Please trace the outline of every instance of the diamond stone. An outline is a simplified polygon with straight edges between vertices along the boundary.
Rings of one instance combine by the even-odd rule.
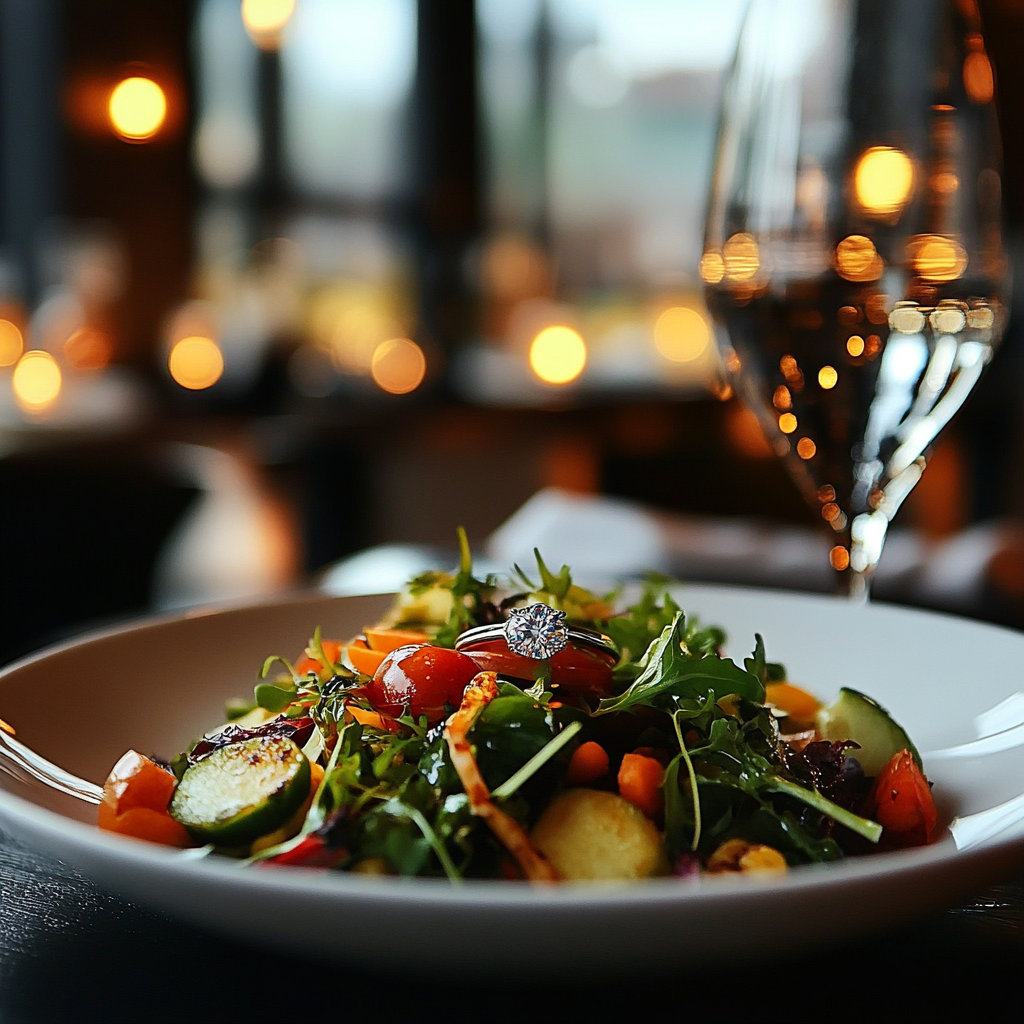
[[[548,659],[565,648],[568,642],[568,628],[565,623],[565,613],[542,603],[538,603],[525,608],[512,610],[506,625],[505,634],[509,649],[514,653],[537,660]]]

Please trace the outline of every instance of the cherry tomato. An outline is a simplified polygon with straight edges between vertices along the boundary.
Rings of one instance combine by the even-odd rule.
[[[867,814],[883,826],[883,846],[894,847],[924,845],[930,841],[937,823],[937,812],[928,782],[908,750],[902,750],[893,756],[877,776],[868,799]]]
[[[551,681],[572,691],[598,695],[607,695],[611,692],[612,675],[615,659],[611,656],[571,644],[550,659]],[[504,638],[497,638],[476,643],[461,652],[471,657],[481,671],[494,671],[507,676],[533,682],[539,663],[534,660],[511,652]]]
[[[457,651],[426,645],[407,645],[388,653],[375,672],[370,684],[365,688],[367,697],[378,711],[394,716],[400,715],[403,707],[408,706],[414,718],[424,713],[433,724],[444,716],[446,704],[458,707],[468,684],[480,670],[474,660]]]

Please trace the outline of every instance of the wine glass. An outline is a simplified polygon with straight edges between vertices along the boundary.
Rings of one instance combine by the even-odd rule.
[[[964,401],[991,356],[1004,322],[1009,273],[1000,234],[1000,151],[993,99],[994,81],[974,0],[927,3],[910,0],[752,0],[724,97],[701,268],[723,358],[735,390],[757,415],[766,435],[833,536],[829,558],[841,592],[865,599],[890,521],[924,470],[929,446]]]

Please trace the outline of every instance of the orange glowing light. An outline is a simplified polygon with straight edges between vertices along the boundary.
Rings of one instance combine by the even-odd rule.
[[[167,112],[167,102],[164,92],[156,82],[144,77],[133,76],[120,81],[110,94],[108,109],[111,125],[118,136],[127,141],[140,142],[150,139],[158,132],[164,122]]]
[[[838,380],[838,373],[834,367],[827,365],[819,369],[818,378],[819,385],[826,390],[832,389],[836,384]]]
[[[830,551],[829,559],[833,568],[839,571],[845,570],[849,566],[850,558],[847,548],[841,545],[836,545]]]
[[[975,103],[982,104],[990,102],[994,96],[994,76],[990,61],[985,51],[981,49],[968,54],[965,59],[962,71],[964,86],[969,98]]]
[[[87,327],[79,330],[70,336],[64,344],[64,353],[70,365],[80,370],[90,371],[102,369],[108,365],[113,354],[111,341],[105,333],[96,329]]]
[[[726,426],[727,435],[732,445],[743,455],[752,459],[772,459],[775,454],[764,433],[756,415],[747,407],[736,403],[727,411]]]
[[[172,348],[168,360],[168,367],[171,377],[181,386],[190,390],[202,390],[210,387],[221,378],[224,368],[224,360],[221,351],[215,341],[210,338],[201,336],[190,336],[177,341]]]
[[[876,146],[868,149],[861,155],[854,173],[854,188],[857,198],[865,213],[869,215],[888,219],[899,213],[910,198],[914,183],[914,166],[907,154],[898,149],[884,146]]]
[[[783,433],[790,434],[796,430],[798,425],[797,417],[791,413],[785,413],[779,416],[778,422],[779,428]]]
[[[723,248],[724,274],[732,281],[748,281],[756,275],[760,267],[760,260],[759,249],[756,241],[752,235],[745,233],[737,233],[730,237],[726,242]]]
[[[875,292],[867,297],[865,304],[865,310],[868,320],[874,324],[882,324],[888,322],[888,313],[889,299],[887,295],[881,292]]]
[[[834,502],[828,502],[821,508],[821,515],[826,521],[831,522],[842,514],[838,505]]]
[[[842,306],[837,312],[837,319],[840,324],[844,326],[851,326],[859,322],[862,318],[861,310],[854,306]]]
[[[807,460],[811,459],[816,453],[816,444],[809,437],[803,437],[797,442],[796,449],[798,454],[802,459]]]
[[[375,349],[371,363],[371,375],[375,383],[383,390],[389,393],[399,395],[412,392],[421,384],[425,377],[427,365],[423,350],[414,341],[404,338],[396,338],[383,342]]]
[[[955,238],[941,235],[917,235],[908,243],[907,249],[910,260],[916,272],[925,280],[933,282],[946,282],[958,279],[962,276],[968,265],[968,256],[963,246]]]
[[[586,365],[587,353],[585,342],[578,332],[567,326],[557,325],[544,328],[534,338],[530,348],[529,361],[533,372],[545,383],[560,385],[569,383],[579,377]]]
[[[943,171],[933,175],[929,180],[930,187],[936,192],[943,195],[948,195],[954,193],[959,188],[960,182],[956,174],[950,171]]]
[[[872,334],[867,337],[865,344],[865,357],[870,360],[874,358],[880,353],[882,346],[880,336]]]
[[[59,395],[62,385],[62,377],[60,369],[55,359],[50,353],[40,350],[30,350],[24,354],[18,362],[12,376],[12,386],[15,397],[21,407],[29,411],[42,411],[52,404]]]
[[[784,386],[780,386],[776,388],[773,397],[773,404],[778,411],[789,411],[792,407],[792,401],[791,394],[788,388]]]
[[[722,255],[714,251],[708,251],[702,255],[699,265],[699,272],[702,279],[709,284],[717,284],[721,282],[725,274],[725,265]]]
[[[865,349],[865,343],[863,337],[857,335],[853,335],[847,340],[846,347],[848,352],[851,356],[856,358],[863,354]]]
[[[0,366],[10,366],[15,364],[21,356],[24,346],[23,336],[18,326],[9,320],[0,319]]]
[[[817,496],[820,502],[833,502],[836,496],[834,486],[827,484],[822,486],[818,489]]]
[[[654,328],[654,340],[659,353],[665,358],[673,362],[690,362],[700,357],[707,349],[710,338],[710,332],[704,317],[697,311],[688,307],[678,306],[666,310],[659,316]]]
[[[280,44],[281,34],[293,14],[295,7],[295,0],[242,0],[241,11],[244,26],[248,34],[257,45],[265,49],[276,49]]]
[[[863,282],[875,280],[880,277],[885,265],[870,239],[861,235],[850,235],[839,242],[836,249],[835,260],[836,269],[840,276],[852,282]]]

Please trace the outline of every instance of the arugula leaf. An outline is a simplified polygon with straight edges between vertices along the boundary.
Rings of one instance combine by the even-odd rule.
[[[482,624],[483,613],[495,591],[495,579],[489,575],[484,581],[473,577],[472,556],[465,530],[461,525],[457,530],[460,553],[460,564],[458,572],[454,578],[449,577],[450,582],[435,584],[446,586],[452,593],[452,608],[448,621],[440,628],[432,639],[432,644],[453,649],[460,634],[475,625]]]
[[[710,653],[701,657],[693,657],[685,647],[686,624],[683,612],[677,611],[671,624],[663,629],[661,635],[651,644],[640,663],[642,671],[632,685],[621,695],[601,700],[595,716],[623,710],[639,705],[658,706],[660,699],[670,697],[698,699],[711,691],[721,695],[736,694],[758,702],[763,701],[765,692],[761,681],[729,660]]]
[[[764,793],[782,794],[797,800],[846,827],[872,842],[878,842],[882,830],[880,825],[846,810],[817,791],[785,778],[780,767],[755,751],[743,734],[741,725],[735,718],[723,717],[713,722],[706,746],[690,749],[691,756],[709,760],[729,776],[733,785],[750,795],[761,799]]]
[[[296,698],[298,688],[294,687],[289,688],[269,683],[260,683],[254,689],[255,701],[259,706],[272,713],[277,714],[283,711],[291,705]]]

